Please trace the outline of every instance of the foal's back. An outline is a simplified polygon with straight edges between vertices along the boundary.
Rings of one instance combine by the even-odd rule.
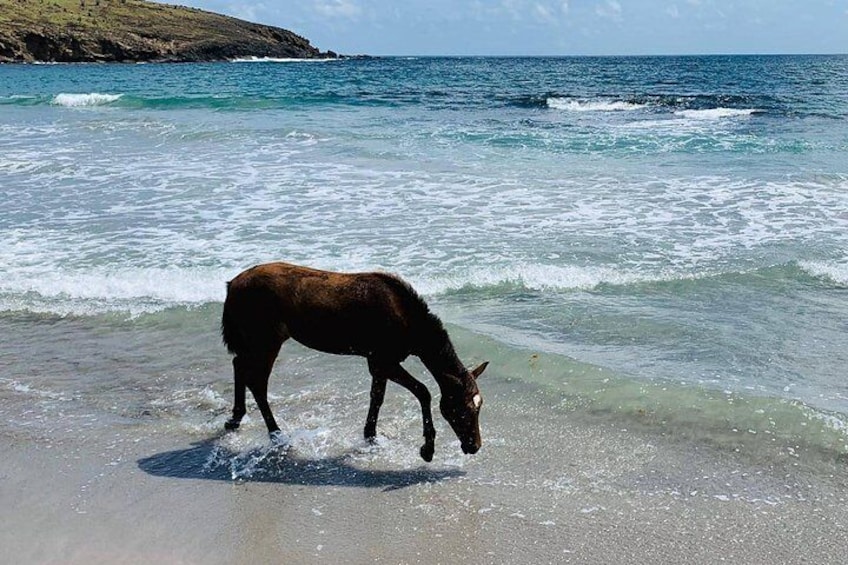
[[[224,309],[223,330],[224,340],[231,351],[239,355],[253,351],[260,354],[270,353],[289,337],[311,348],[331,353],[384,357],[399,361],[406,358],[412,351],[417,327],[427,319],[427,307],[410,286],[398,278],[384,273],[336,273],[278,262],[256,266],[243,272],[230,282]]]

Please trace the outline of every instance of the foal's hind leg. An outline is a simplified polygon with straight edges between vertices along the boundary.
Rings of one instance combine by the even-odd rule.
[[[275,420],[267,399],[267,392],[268,382],[273,365],[280,348],[281,343],[273,348],[267,355],[260,357],[253,354],[239,354],[233,359],[234,375],[234,395],[235,399],[232,418],[225,423],[225,428],[230,430],[237,429],[246,411],[245,403],[246,389],[250,390],[253,395],[271,437],[275,438],[280,429]]]
[[[402,386],[411,392],[418,399],[421,406],[425,443],[420,450],[421,458],[428,462],[432,461],[434,450],[434,444],[436,433],[432,420],[431,407],[431,396],[426,386],[411,375],[398,362],[384,362],[369,358],[368,365],[374,381],[382,380],[384,390],[386,378]],[[382,403],[382,392],[379,396],[379,402],[375,402],[373,391],[374,385],[372,381],[372,402],[369,411],[369,420],[366,424],[366,434],[370,431],[369,427],[372,411],[374,416],[374,425],[376,430],[376,419],[379,408]]]
[[[233,358],[234,380],[234,405],[231,418],[225,422],[225,430],[236,430],[240,425],[241,420],[246,413],[245,398],[246,391],[245,374],[245,369],[240,357]]]
[[[267,399],[267,394],[268,382],[273,364],[273,357],[264,367],[260,366],[254,374],[254,378],[249,381],[247,385],[253,395],[259,409],[263,418],[271,438],[275,440],[280,429],[275,420]]]

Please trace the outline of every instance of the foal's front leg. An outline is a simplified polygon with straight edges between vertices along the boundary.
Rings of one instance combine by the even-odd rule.
[[[369,370],[373,376],[372,387],[372,398],[369,413],[369,419],[366,424],[366,437],[371,430],[370,426],[372,413],[374,420],[374,435],[376,435],[376,421],[378,412],[383,400],[386,378],[402,386],[408,390],[418,399],[421,406],[425,442],[420,451],[421,458],[428,462],[432,461],[434,453],[434,444],[436,433],[433,423],[431,411],[431,396],[426,386],[412,376],[398,362],[385,362],[369,359]],[[382,381],[382,391],[376,391],[380,394],[374,395],[375,381]]]
[[[387,381],[385,377],[377,376],[372,374],[372,381],[370,395],[370,402],[368,414],[364,430],[364,439],[370,443],[374,443],[376,436],[376,426],[380,409],[384,400]]]

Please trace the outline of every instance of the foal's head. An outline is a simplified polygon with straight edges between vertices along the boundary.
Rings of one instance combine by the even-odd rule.
[[[452,428],[460,441],[463,452],[467,454],[475,454],[480,448],[482,443],[479,422],[479,416],[483,401],[476,383],[477,379],[489,363],[485,362],[471,370],[466,370],[466,375],[451,377],[456,382],[456,386],[443,388],[440,403],[440,411]]]

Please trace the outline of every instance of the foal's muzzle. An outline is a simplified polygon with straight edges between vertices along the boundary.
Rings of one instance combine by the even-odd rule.
[[[462,443],[461,448],[464,454],[474,454],[480,449],[480,445],[474,444],[468,444]]]

